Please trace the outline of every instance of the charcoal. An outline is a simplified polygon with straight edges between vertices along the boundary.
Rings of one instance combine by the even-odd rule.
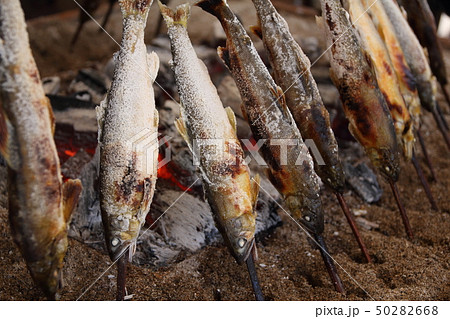
[[[378,201],[381,197],[383,192],[377,180],[377,178],[373,171],[364,163],[361,163],[355,166],[347,162],[343,162],[346,176],[346,181],[357,194],[361,198],[368,203],[374,203]]]
[[[96,106],[97,105],[90,101],[86,101],[78,99],[72,96],[68,96],[56,95],[46,94],[49,99],[53,110],[58,111],[63,111],[71,108],[82,109],[95,109]]]

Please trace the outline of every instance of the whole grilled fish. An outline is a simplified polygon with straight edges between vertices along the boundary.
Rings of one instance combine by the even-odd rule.
[[[321,0],[323,18],[318,18],[318,23],[325,31],[328,45],[330,48],[331,78],[338,89],[344,106],[345,113],[350,123],[348,128],[352,134],[364,148],[372,162],[389,181],[397,181],[400,169],[396,135],[392,119],[384,98],[379,89],[376,79],[366,58],[360,48],[359,40],[353,27],[347,16],[347,13],[339,0]]]
[[[219,55],[230,71],[236,83],[243,101],[242,111],[250,126],[254,139],[264,141],[260,152],[268,166],[268,172],[270,180],[283,197],[288,209],[296,220],[304,225],[309,232],[313,234],[320,247],[321,253],[336,290],[344,294],[343,286],[324,243],[322,235],[324,228],[324,215],[319,195],[319,179],[314,170],[313,161],[290,112],[286,105],[282,90],[275,83],[257,52],[250,38],[242,25],[224,0],[203,0],[196,4],[204,10],[212,14],[218,18],[227,36],[226,48],[218,48]]]
[[[362,48],[368,58],[376,76],[379,88],[383,95],[387,103],[393,120],[398,142],[401,146],[406,159],[411,160],[414,142],[413,127],[411,117],[399,87],[398,79],[394,71],[389,54],[385,45],[378,33],[374,25],[361,0],[344,0],[352,21],[359,35]]]
[[[399,4],[407,11],[407,19],[423,47],[427,48],[431,68],[438,81],[444,86],[447,84],[447,73],[441,45],[437,35],[437,31],[436,22],[427,0],[397,0]]]
[[[203,178],[207,198],[212,210],[215,221],[236,260],[240,264],[246,261],[254,245],[255,222],[256,214],[253,209],[257,197],[258,183],[251,184],[249,170],[244,159],[244,154],[236,135],[236,122],[233,111],[229,107],[224,109],[216,89],[212,83],[205,65],[202,61],[198,59],[187,33],[187,22],[190,10],[190,4],[180,5],[173,11],[159,2],[160,8],[167,25],[172,51],[173,60],[171,65],[174,72],[181,101],[181,118],[177,120],[176,125],[180,133],[186,141],[193,153],[198,159]]]
[[[9,216],[13,237],[23,256],[34,281],[45,293],[49,299],[55,299],[60,280],[61,271],[68,244],[67,233],[68,222],[81,190],[80,180],[69,180],[63,185],[59,161],[53,138],[54,122],[51,106],[44,92],[38,70],[30,49],[24,16],[19,0],[0,0],[0,92],[2,103],[0,103],[0,151],[8,166],[8,184]]]
[[[159,65],[159,59],[155,53],[147,54],[146,46],[144,42],[144,31],[149,10],[152,1],[132,0],[119,0],[123,16],[123,32],[120,51],[115,55],[116,65],[110,90],[107,96],[97,109],[99,126],[100,169],[99,176],[100,203],[107,246],[111,259],[114,261],[122,255],[126,249],[130,247],[130,257],[134,254],[136,242],[141,227],[149,210],[154,192],[157,175],[158,141],[157,133],[158,123],[158,114],[155,107],[155,100],[152,85],[156,77]]]
[[[420,101],[415,80],[410,68],[405,58],[405,55],[401,46],[397,35],[387,15],[382,6],[378,1],[372,0],[362,0],[366,10],[369,12],[373,22],[388,51],[393,68],[397,77],[400,91],[403,97],[413,122],[416,130],[418,130],[420,126],[420,120],[421,112]]]
[[[320,165],[312,152],[315,163],[315,170],[322,180],[335,191],[342,192],[345,185],[345,177],[340,159],[338,155],[338,146],[330,125],[329,114],[324,106],[316,83],[310,70],[311,65],[309,60],[291,34],[285,20],[276,10],[269,0],[253,0],[258,16],[260,26],[252,28],[254,33],[260,36],[264,42],[274,74],[275,81],[280,86],[284,93],[287,105],[290,110],[303,138],[313,140],[324,162]]]

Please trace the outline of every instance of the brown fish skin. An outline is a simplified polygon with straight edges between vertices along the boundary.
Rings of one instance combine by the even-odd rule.
[[[402,149],[404,155],[407,160],[411,160],[414,141],[414,137],[412,121],[404,99],[401,93],[399,84],[387,49],[383,41],[379,35],[374,25],[361,0],[345,0],[344,5],[348,10],[351,19],[359,35],[360,42],[363,50],[370,60],[370,65],[372,66],[380,90],[385,98],[393,120],[398,142]]]
[[[314,157],[314,152],[312,155],[315,161],[315,170],[322,180],[325,183],[335,191],[342,192],[345,186],[345,177],[341,162],[338,155],[338,146],[330,125],[329,113],[324,106],[316,83],[310,70],[311,63],[291,34],[285,20],[268,0],[253,0],[258,16],[262,39],[269,56],[269,60],[273,70],[276,83],[280,86],[284,93],[287,105],[290,110],[303,138],[313,140],[323,160],[322,166]]]
[[[373,22],[377,29],[380,36],[384,42],[388,51],[393,68],[397,77],[400,91],[403,97],[413,122],[416,130],[418,130],[420,126],[421,107],[415,79],[407,62],[402,48],[397,35],[389,19],[380,3],[369,0],[363,0],[365,8],[369,12]]]
[[[0,93],[2,100],[0,107],[0,129],[0,151],[8,164],[8,183],[9,217],[13,238],[24,258],[34,281],[44,292],[48,299],[55,299],[60,282],[60,273],[63,266],[63,259],[67,250],[67,229],[70,216],[76,204],[81,188],[80,180],[70,180],[63,184],[59,165],[59,161],[53,138],[53,116],[49,102],[45,95],[37,68],[30,49],[24,14],[18,0],[0,0]]]
[[[171,66],[174,71],[181,102],[181,118],[176,121],[177,128],[193,152],[197,154],[203,179],[206,196],[211,207],[216,224],[236,261],[241,264],[247,260],[254,246],[254,240],[256,216],[254,209],[257,193],[258,185],[251,183],[249,169],[245,162],[244,153],[236,135],[234,114],[230,108],[224,109],[216,88],[212,82],[206,67],[202,61],[198,59],[187,32],[187,22],[190,12],[190,8],[188,4],[177,6],[174,11],[159,2],[161,14],[166,22],[172,50],[172,62]],[[220,145],[211,145],[211,140],[220,141]]]
[[[295,219],[300,222],[312,233],[322,234],[324,226],[324,216],[319,196],[319,179],[314,171],[312,158],[309,154],[300,134],[293,121],[292,116],[284,103],[284,99],[281,89],[276,85],[253,45],[243,26],[224,1],[217,0],[215,1],[201,1],[196,4],[219,19],[227,35],[226,48],[219,48],[219,54],[231,72],[240,91],[243,102],[242,109],[249,123],[256,141],[262,139],[266,140],[260,151],[269,168],[269,177],[271,181],[284,198],[287,207]],[[286,165],[282,163],[282,157],[280,146],[272,144],[284,140],[296,140],[298,144],[288,149]],[[296,165],[297,158],[302,161],[301,165]]]
[[[399,163],[399,155],[396,136],[392,119],[385,100],[379,89],[376,79],[366,58],[362,53],[356,33],[347,17],[347,13],[339,0],[321,0],[323,18],[318,19],[320,26],[324,28],[330,48],[331,77],[340,94],[343,103],[346,116],[350,122],[349,129],[352,134],[364,148],[371,161],[388,180],[394,182],[398,180],[400,170]]]
[[[406,10],[409,24],[411,26],[423,47],[427,48],[431,68],[438,81],[444,86],[447,84],[447,74],[441,45],[437,35],[436,21],[428,3],[426,0],[397,0],[399,4]]]

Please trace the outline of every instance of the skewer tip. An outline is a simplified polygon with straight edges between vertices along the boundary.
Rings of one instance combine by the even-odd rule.
[[[314,233],[314,237],[319,247],[319,249],[326,267],[334,286],[336,291],[344,295],[345,295],[345,290],[341,280],[335,267],[333,260],[330,255],[326,246],[324,239],[321,235],[315,234]]]

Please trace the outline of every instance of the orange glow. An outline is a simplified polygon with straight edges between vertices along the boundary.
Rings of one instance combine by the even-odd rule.
[[[180,183],[172,173],[172,171],[168,164],[165,165],[165,166],[158,168],[157,174],[159,178],[167,180],[181,189],[181,190],[186,191],[191,191],[191,189]],[[163,158],[162,154],[158,154],[158,159],[160,162]]]

